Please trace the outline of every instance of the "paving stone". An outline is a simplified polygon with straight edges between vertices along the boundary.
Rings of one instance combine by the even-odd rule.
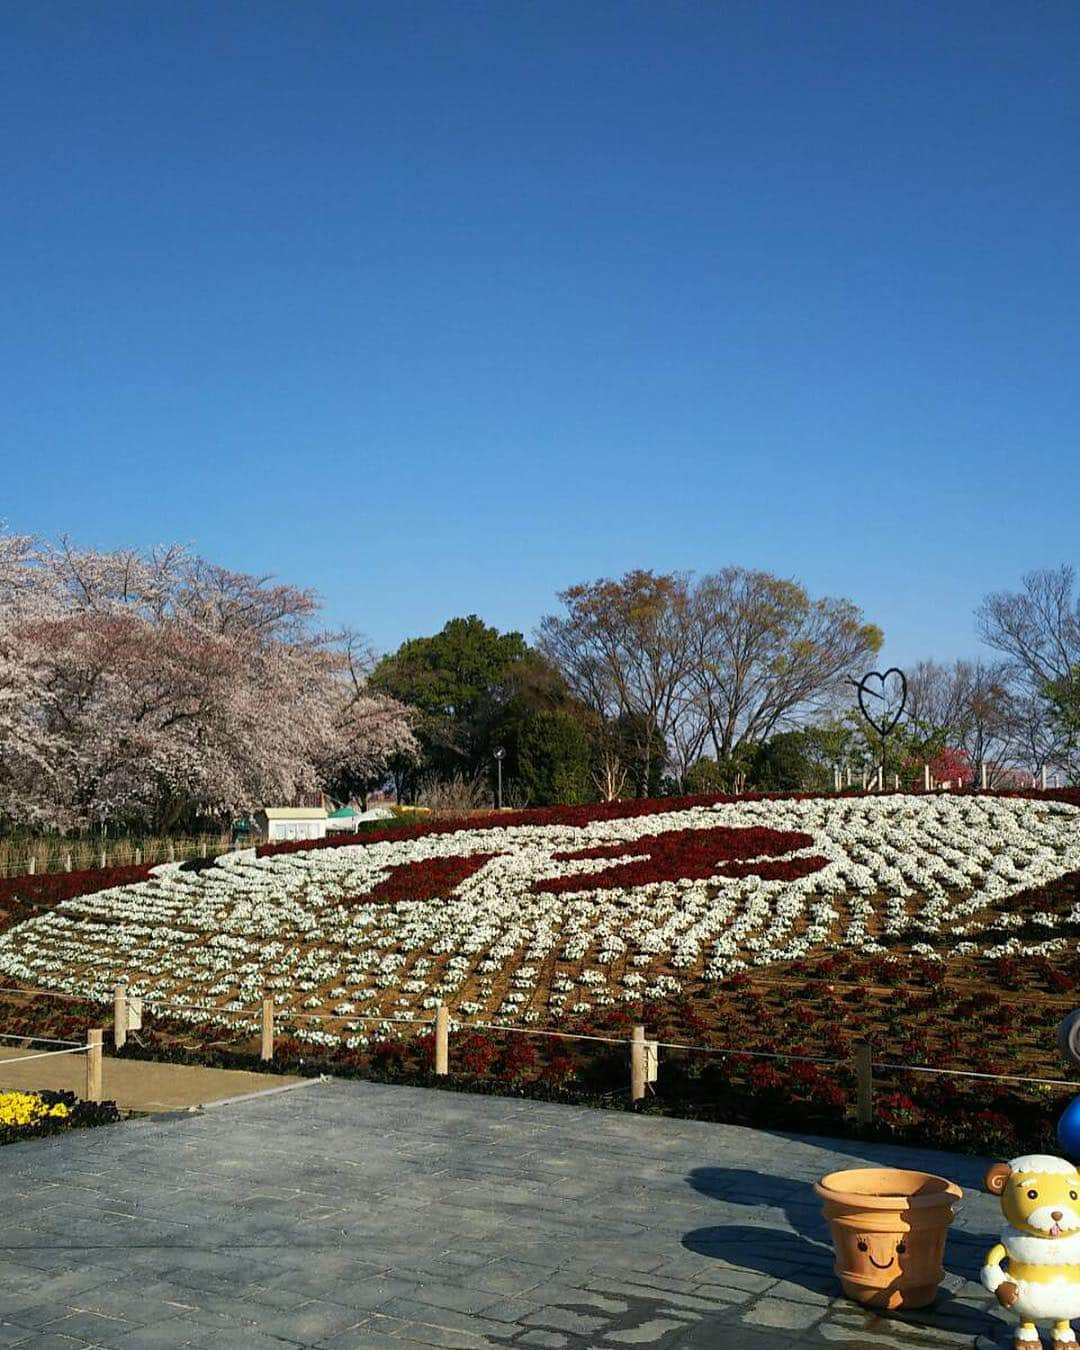
[[[178,1319],[172,1319],[133,1329],[127,1336],[115,1342],[119,1350],[155,1350],[169,1350],[201,1343],[200,1334],[201,1329],[190,1321]]]
[[[399,1347],[404,1342],[413,1345],[444,1347],[448,1350],[488,1350],[494,1343],[470,1332],[440,1327],[423,1323],[414,1323],[408,1325],[404,1331],[399,1334],[396,1343]]]
[[[127,1339],[139,1324],[82,1313],[74,1313],[69,1316],[59,1318],[39,1329],[35,1334],[35,1338],[48,1335],[62,1335],[97,1346],[110,1347],[132,1343]]]
[[[310,1343],[356,1325],[360,1318],[356,1311],[342,1306],[314,1300],[303,1304],[291,1311],[276,1309],[269,1310],[256,1322],[261,1330],[276,1336],[302,1343]]]
[[[685,1329],[686,1322],[656,1318],[624,1331],[608,1332],[603,1340],[617,1344],[636,1345],[655,1344],[670,1332]]]
[[[593,1335],[606,1325],[606,1319],[594,1316],[586,1316],[561,1307],[551,1306],[541,1308],[523,1319],[523,1325],[536,1325],[566,1331],[579,1336]]]
[[[57,1333],[44,1333],[37,1333],[25,1344],[34,1346],[34,1350],[93,1350],[93,1343],[80,1338],[71,1337]]]
[[[461,1282],[466,1287],[500,1294],[517,1295],[536,1288],[543,1282],[543,1270],[525,1262],[497,1261],[483,1266],[469,1270],[462,1275]]]
[[[791,1280],[780,1280],[768,1287],[768,1294],[771,1299],[779,1299],[787,1301],[805,1303],[823,1307],[835,1301],[835,1281],[828,1281],[828,1290],[817,1290]]]
[[[4,1300],[4,1305],[0,1312],[4,1319],[24,1329],[24,1336],[27,1331],[45,1326],[73,1310],[63,1305],[52,1303],[44,1304],[32,1303],[28,1304],[15,1300]]]
[[[978,1191],[984,1162],[927,1151],[754,1132],[743,1128],[375,1084],[331,1082],[178,1119],[145,1120],[8,1147],[0,1180],[0,1206],[19,1219],[0,1247],[0,1344],[81,1346],[99,1329],[99,1345],[234,1350],[303,1344],[333,1350],[408,1345],[458,1347],[536,1345],[567,1350],[657,1344],[668,1350],[839,1345],[967,1350],[994,1325],[975,1277],[998,1226],[997,1203]],[[915,1167],[953,1177],[969,1192],[946,1247],[947,1289],[935,1309],[881,1319],[839,1299],[826,1233],[810,1185],[821,1173],[866,1162]]]
[[[776,1299],[767,1296],[750,1307],[743,1315],[744,1322],[756,1326],[799,1330],[807,1328],[821,1320],[826,1309],[811,1305]]]
[[[638,1300],[646,1299],[665,1308],[677,1307],[693,1312],[712,1312],[722,1305],[729,1305],[753,1297],[743,1291],[733,1291],[729,1294],[721,1289],[703,1288],[696,1295],[673,1290],[665,1286],[655,1286],[645,1283],[631,1285],[604,1280],[601,1287],[607,1291]]]
[[[539,1303],[520,1297],[500,1298],[482,1308],[483,1316],[489,1320],[508,1323],[524,1322],[529,1315],[537,1311]]]
[[[419,1302],[433,1307],[467,1313],[479,1313],[492,1301],[492,1294],[490,1290],[472,1288],[464,1283],[457,1285],[442,1284],[433,1281],[418,1284],[412,1296]]]
[[[374,1328],[369,1321],[366,1320],[354,1327],[327,1339],[316,1343],[320,1350],[400,1350],[404,1342]]]

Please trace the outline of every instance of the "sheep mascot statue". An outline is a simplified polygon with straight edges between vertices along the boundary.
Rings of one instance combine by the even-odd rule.
[[[984,1180],[988,1190],[999,1197],[1005,1220],[1000,1242],[988,1252],[981,1274],[982,1284],[995,1295],[999,1303],[1020,1319],[1013,1350],[1036,1350],[1041,1344],[1036,1321],[1053,1321],[1052,1344],[1056,1350],[1077,1346],[1070,1320],[1080,1317],[1080,1176],[1075,1165],[1057,1156],[1030,1155],[991,1165]]]

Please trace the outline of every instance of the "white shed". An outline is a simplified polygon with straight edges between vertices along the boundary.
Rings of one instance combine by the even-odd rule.
[[[270,842],[324,839],[327,832],[327,812],[325,808],[291,807],[267,807],[255,813],[253,821],[257,830]]]

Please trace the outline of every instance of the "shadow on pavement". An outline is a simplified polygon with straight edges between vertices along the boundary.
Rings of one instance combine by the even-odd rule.
[[[695,1254],[775,1278],[787,1284],[791,1298],[798,1299],[797,1287],[819,1298],[840,1299],[841,1289],[833,1268],[833,1253],[829,1232],[810,1182],[737,1168],[707,1167],[695,1169],[687,1178],[688,1184],[702,1195],[718,1202],[718,1210],[746,1207],[746,1222],[737,1210],[737,1222],[721,1222],[685,1233],[681,1245]],[[1001,1325],[991,1314],[958,1299],[944,1286],[931,1308],[912,1312],[881,1314],[852,1303],[839,1304],[855,1316],[864,1315],[866,1335],[899,1322],[911,1328],[938,1324],[958,1333],[984,1334]],[[947,1269],[977,1281],[981,1253],[995,1238],[958,1232],[956,1246],[960,1262],[947,1260]]]
[[[750,1222],[724,1223],[698,1229],[683,1236],[683,1246],[697,1254],[786,1280],[819,1294],[836,1294],[836,1282],[832,1272],[833,1256],[827,1228],[811,1189],[803,1182],[737,1168],[709,1167],[695,1169],[687,1178],[690,1185],[703,1196],[730,1205],[744,1206],[754,1213],[746,1215]],[[769,1209],[781,1211],[773,1221],[761,1211]]]

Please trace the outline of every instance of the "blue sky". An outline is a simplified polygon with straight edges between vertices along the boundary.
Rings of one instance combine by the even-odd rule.
[[[886,630],[889,660],[973,653],[972,609],[986,590],[1015,585],[1026,569],[1077,560],[1080,268],[1080,9],[1074,1],[656,0],[504,0],[488,3],[59,3],[8,6],[0,59],[2,485],[0,514],[13,529],[70,534],[98,547],[182,540],[224,564],[318,587],[332,620],[360,626],[384,649],[466,612],[528,632],[565,585],[637,566],[704,571],[732,562],[800,577],[816,593],[850,595]]]

